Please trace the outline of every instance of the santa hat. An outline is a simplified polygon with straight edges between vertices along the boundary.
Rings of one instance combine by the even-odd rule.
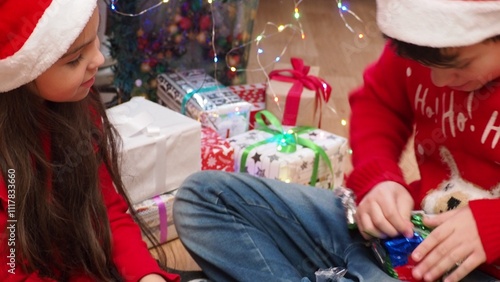
[[[80,34],[88,22],[96,6],[96,0],[38,0],[34,1],[20,0],[2,0],[0,6],[0,92],[10,91],[32,81],[36,78],[62,57]]]
[[[440,48],[445,47],[458,47],[472,45],[500,34],[500,0],[382,0],[377,0],[377,22],[381,31],[388,36],[405,42],[417,45]]]

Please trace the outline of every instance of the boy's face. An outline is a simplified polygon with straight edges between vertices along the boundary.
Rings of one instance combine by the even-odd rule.
[[[430,67],[431,71],[431,79],[436,86],[446,86],[458,91],[473,91],[481,88],[488,83],[496,79],[500,78],[500,41],[489,41],[465,47],[455,48],[443,51],[446,52],[457,52],[458,56],[454,62],[454,66],[445,68],[441,67]]]
[[[98,68],[104,62],[104,58],[100,50],[100,43],[97,34],[97,30],[99,22],[99,15],[96,9],[88,23],[80,35],[70,47],[67,53],[61,57],[58,61],[37,78],[34,80],[35,93],[44,99],[55,102],[71,102],[81,100],[87,96],[92,85],[93,85]]]

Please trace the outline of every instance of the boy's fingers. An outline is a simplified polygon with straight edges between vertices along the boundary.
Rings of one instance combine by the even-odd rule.
[[[399,200],[401,201],[397,201],[399,220],[396,227],[397,227],[398,231],[404,235],[406,237],[412,237],[413,235],[413,225],[410,220],[413,205],[413,201],[409,201]]]
[[[440,225],[456,214],[461,209],[455,209],[450,211],[449,211],[436,215],[429,216],[425,216],[423,219],[423,223],[427,226],[431,228],[434,228]]]

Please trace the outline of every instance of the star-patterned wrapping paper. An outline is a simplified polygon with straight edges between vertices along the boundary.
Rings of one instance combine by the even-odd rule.
[[[133,209],[137,212],[138,215],[150,229],[160,244],[178,238],[177,233],[175,229],[172,210],[173,204],[177,190],[163,194],[143,201],[137,204],[133,205]],[[151,243],[143,234],[143,239],[148,245],[148,247],[152,247]]]
[[[160,74],[157,78],[158,85],[157,94],[160,103],[173,110],[179,112],[199,121],[205,126],[215,129],[221,136],[226,138],[240,134],[248,130],[250,112],[252,105],[242,99],[228,88],[221,84],[214,78],[206,74],[204,70],[200,69],[172,72]]]
[[[201,134],[201,152],[202,170],[218,170],[230,172],[234,172],[234,150],[229,144],[227,140],[222,138],[214,129],[207,127],[203,127]]]
[[[276,143],[269,143],[258,146],[250,150],[244,169],[240,170],[242,155],[246,148],[256,143],[268,139],[274,135],[260,130],[252,130],[243,134],[230,138],[229,142],[235,151],[235,171],[242,171],[257,176],[280,180],[286,182],[290,182],[309,185],[313,171],[315,155],[314,151],[301,145],[297,145],[297,150],[292,153],[285,153],[279,152]],[[329,157],[333,170],[333,174],[329,169],[326,163],[321,159],[318,168],[318,177],[315,186],[327,189],[333,189],[342,185],[344,178],[344,171],[345,167],[344,162],[348,147],[346,138],[318,129],[314,129],[306,133],[299,134],[298,137],[310,140],[323,149]]]

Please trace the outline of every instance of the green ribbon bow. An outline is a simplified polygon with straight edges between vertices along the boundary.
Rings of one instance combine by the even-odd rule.
[[[264,131],[273,135],[272,137],[266,139],[246,147],[243,152],[240,163],[240,172],[245,172],[246,162],[249,154],[251,150],[259,146],[270,143],[277,143],[277,151],[284,153],[292,153],[296,151],[297,143],[314,151],[315,155],[312,175],[310,179],[310,185],[315,186],[317,179],[319,162],[321,157],[325,162],[333,176],[333,171],[330,159],[324,150],[312,141],[304,138],[298,137],[298,135],[314,130],[316,128],[305,126],[297,127],[284,131],[281,123],[272,113],[266,110],[263,110],[256,113],[255,117],[256,123],[259,125],[255,128],[258,130]],[[266,118],[274,128],[269,127],[264,121],[262,116],[266,117]]]

